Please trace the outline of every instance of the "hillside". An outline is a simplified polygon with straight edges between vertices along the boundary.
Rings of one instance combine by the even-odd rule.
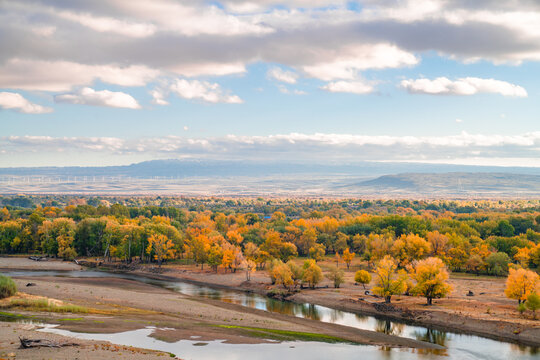
[[[540,195],[540,175],[501,173],[482,173],[452,172],[450,173],[407,173],[392,175],[385,175],[372,180],[364,181],[344,187],[352,191],[357,191],[381,193],[405,193],[430,195],[445,194],[449,195],[456,194],[467,194],[471,195],[480,194],[484,195],[495,194],[503,194],[508,196],[525,194]]]

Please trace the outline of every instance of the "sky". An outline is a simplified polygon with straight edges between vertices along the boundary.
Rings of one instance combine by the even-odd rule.
[[[385,161],[540,167],[540,3],[535,0],[381,0],[351,1],[327,0],[224,0],[220,1],[138,0],[0,0],[0,167],[33,166],[91,166],[120,165],[155,159],[192,159],[319,162]]]

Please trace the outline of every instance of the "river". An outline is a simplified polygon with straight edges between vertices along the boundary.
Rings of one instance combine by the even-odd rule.
[[[382,347],[342,344],[332,344],[296,341],[276,344],[236,345],[215,341],[199,344],[196,339],[169,343],[151,337],[154,329],[150,327],[143,329],[114,334],[93,334],[75,333],[49,326],[42,330],[91,340],[104,340],[121,345],[134,346],[169,352],[186,359],[255,359],[299,359],[327,359],[331,353],[340,359],[393,359],[398,360],[421,359],[468,359],[521,360],[540,359],[540,349],[484,338],[479,336],[459,334],[441,331],[344,311],[337,310],[313,304],[299,304],[285,301],[281,301],[256,294],[197,285],[181,281],[158,280],[125,273],[113,273],[92,271],[12,271],[4,274],[12,277],[23,276],[94,277],[102,278],[113,277],[128,279],[166,288],[190,296],[218,300],[258,309],[368,330],[376,331],[399,336],[438,344],[444,346],[446,350],[432,350],[390,349]]]

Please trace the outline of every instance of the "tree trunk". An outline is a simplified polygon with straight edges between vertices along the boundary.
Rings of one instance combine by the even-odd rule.
[[[427,305],[432,305],[432,299],[433,298],[429,297],[427,299]]]
[[[391,303],[391,296],[386,296],[385,299],[385,303]]]

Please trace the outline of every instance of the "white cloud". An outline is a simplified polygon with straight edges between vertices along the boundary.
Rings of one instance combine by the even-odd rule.
[[[54,91],[67,91],[78,85],[88,85],[97,79],[110,84],[125,86],[142,86],[159,76],[160,72],[142,65],[120,66],[112,64],[108,65],[89,65],[65,61],[50,61],[23,59],[11,59],[0,66],[0,87],[27,90]]]
[[[110,32],[120,34],[125,36],[139,38],[148,37],[152,35],[156,32],[156,26],[150,23],[135,23],[121,20],[109,17],[97,17],[90,14],[84,14],[67,11],[62,11],[57,13],[58,17],[79,23],[96,31],[101,32]]]
[[[281,69],[283,68],[276,67],[272,67],[272,68],[268,70],[267,75],[270,79],[272,79],[290,84],[294,84],[297,82],[298,74],[294,72],[285,70]]]
[[[114,92],[106,90],[97,91],[91,88],[85,87],[73,93],[59,95],[55,96],[55,101],[59,103],[65,103],[87,105],[120,108],[139,109],[141,108],[137,101],[130,95],[122,92]]]
[[[458,118],[454,120],[456,121],[454,122],[458,123],[462,123],[463,121],[463,120]]]
[[[405,51],[393,45],[385,44],[364,44],[345,49],[329,61],[322,62],[304,66],[302,68],[307,75],[313,77],[326,81],[337,79],[353,80],[357,78],[359,70],[374,69],[395,68],[399,67],[416,65],[419,61],[417,57],[413,54]]]
[[[30,114],[38,114],[49,113],[54,110],[51,108],[32,103],[25,98],[21,95],[17,93],[7,92],[0,92],[0,108],[5,109],[10,109],[18,112]]]
[[[197,62],[199,63],[174,65],[167,67],[167,69],[179,75],[187,77],[208,76],[220,76],[245,73],[246,69],[245,64],[238,62],[232,63],[228,63],[206,62],[207,63]]]
[[[193,100],[197,100],[209,103],[222,103],[237,104],[244,103],[242,99],[236,95],[232,95],[227,93],[222,90],[219,84],[196,80],[177,79],[170,87],[170,91],[185,99]]]
[[[540,131],[516,135],[484,134],[470,134],[463,131],[461,134],[441,136],[400,136],[337,134],[306,134],[296,133],[261,136],[241,136],[231,135],[220,137],[194,138],[175,136],[152,137],[132,139],[73,137],[23,136],[0,137],[0,147],[10,154],[31,154],[36,151],[49,153],[62,152],[69,150],[90,153],[104,153],[125,156],[131,156],[135,154],[165,157],[177,156],[201,158],[231,159],[271,160],[277,157],[292,160],[320,161],[325,158],[334,161],[409,161],[432,162],[450,162],[456,159],[474,159],[481,164],[481,159],[485,159],[486,164],[501,159],[540,159]]]
[[[196,2],[191,2],[182,3],[170,0],[155,0],[151,1],[139,0],[132,0],[128,2],[120,2],[116,4],[124,12],[132,16],[154,23],[158,24],[161,30],[176,32],[180,34],[188,36],[209,35],[230,36],[251,35],[259,35],[271,33],[275,30],[271,28],[259,23],[257,18],[227,14],[225,11],[214,5],[199,6]]]
[[[523,87],[503,81],[492,79],[484,79],[472,77],[461,78],[453,81],[445,77],[441,77],[431,80],[429,79],[403,80],[400,85],[410,93],[417,94],[444,95],[472,95],[480,93],[493,93],[511,97],[528,97],[527,91]]]
[[[164,106],[165,105],[169,105],[169,103],[166,99],[165,101],[165,95],[162,89],[153,89],[155,90],[151,90],[150,93],[152,97],[152,103],[158,105]]]
[[[364,82],[360,81],[339,81],[335,82],[331,82],[321,87],[321,89],[331,92],[337,92],[359,94],[367,94],[373,92],[374,90],[373,86]]]

